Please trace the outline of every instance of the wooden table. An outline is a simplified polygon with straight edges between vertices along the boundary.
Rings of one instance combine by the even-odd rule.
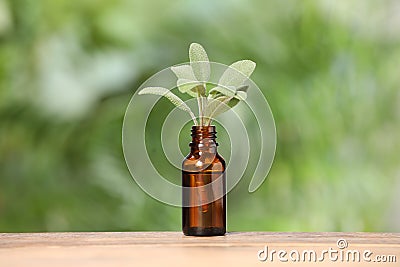
[[[400,233],[288,233],[266,232],[233,232],[221,237],[186,237],[179,232],[89,232],[87,233],[9,233],[0,234],[0,267],[17,266],[38,266],[42,267],[51,266],[97,266],[184,266],[188,267],[199,266],[285,266],[289,265],[300,266],[400,266]],[[313,251],[315,253],[316,263],[309,263],[309,260],[314,261]],[[373,262],[379,259],[393,262]],[[357,253],[362,258],[357,262]]]

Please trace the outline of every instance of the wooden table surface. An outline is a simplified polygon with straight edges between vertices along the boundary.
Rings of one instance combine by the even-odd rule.
[[[6,233],[0,234],[0,267],[17,266],[38,266],[42,267],[51,266],[97,266],[191,266],[286,266],[292,264],[296,266],[349,266],[400,266],[400,233],[290,233],[268,232],[233,232],[221,237],[187,237],[179,232],[87,232],[85,233]],[[314,261],[311,250],[316,252],[316,263],[308,263],[309,257]],[[358,252],[361,258],[358,263],[357,256]],[[378,262],[383,260],[392,262]]]

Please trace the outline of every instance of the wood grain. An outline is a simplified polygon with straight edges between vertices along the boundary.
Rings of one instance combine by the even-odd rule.
[[[179,232],[89,232],[87,233],[6,233],[0,234],[0,266],[130,266],[261,266],[281,266],[293,264],[297,266],[308,266],[312,264],[320,266],[400,266],[400,233],[295,233],[267,232],[232,232],[222,237],[187,237]],[[273,261],[269,258],[264,262],[259,260],[257,254],[267,246],[269,250],[284,250],[288,252],[295,249],[301,252],[305,250],[314,250],[319,253],[330,248],[340,251],[337,245],[339,239],[346,240],[348,247],[342,250],[357,250],[362,252],[366,250],[373,252],[371,259],[377,256],[395,256],[396,262],[363,262],[363,258],[358,262],[330,261],[327,256],[323,261],[314,263],[304,262],[281,262],[276,255]]]

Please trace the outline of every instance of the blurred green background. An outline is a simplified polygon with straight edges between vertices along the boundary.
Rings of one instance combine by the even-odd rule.
[[[156,72],[169,66],[187,61],[187,50],[190,42],[199,42],[205,47],[213,61],[229,64],[238,59],[251,59],[258,63],[253,78],[267,98],[275,116],[278,140],[275,162],[265,183],[253,195],[247,192],[249,179],[242,181],[228,196],[228,231],[400,231],[400,219],[400,95],[400,2],[395,0],[365,1],[288,1],[225,1],[45,0],[0,0],[0,232],[67,231],[180,230],[181,220],[180,209],[159,203],[141,191],[130,176],[123,158],[121,143],[121,130],[125,108],[138,86]]]

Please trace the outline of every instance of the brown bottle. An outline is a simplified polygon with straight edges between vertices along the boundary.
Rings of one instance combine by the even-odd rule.
[[[217,144],[215,140],[216,136],[215,126],[192,126],[192,142],[190,143],[191,151],[182,163],[182,199],[183,203],[182,212],[182,230],[185,235],[196,236],[203,236],[224,235],[226,231],[226,190],[225,161],[217,152]]]

